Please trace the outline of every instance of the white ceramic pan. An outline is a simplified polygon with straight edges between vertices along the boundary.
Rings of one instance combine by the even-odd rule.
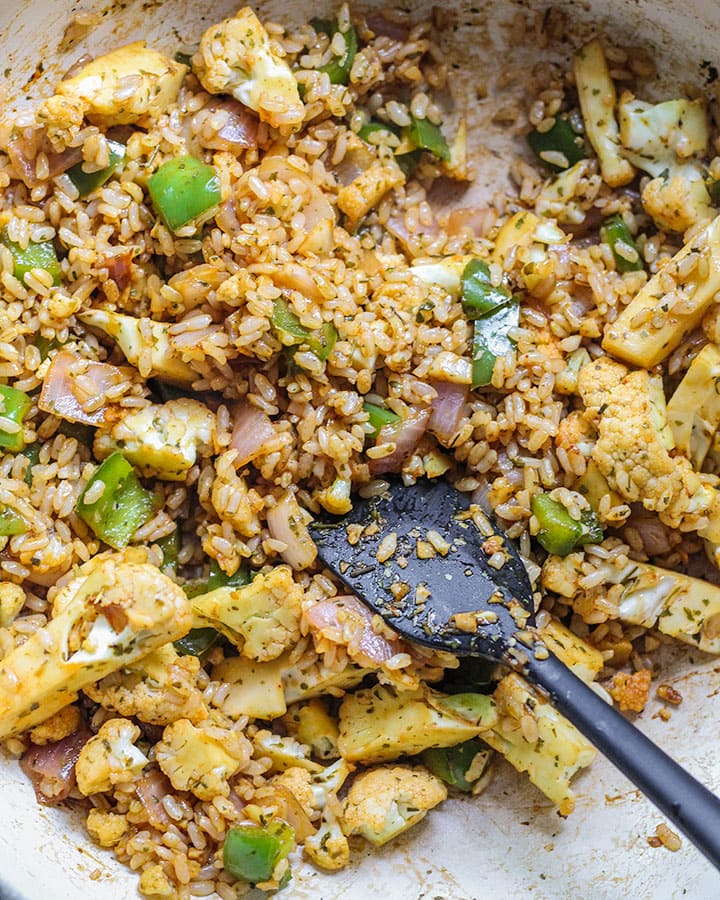
[[[501,764],[488,791],[476,799],[450,799],[418,827],[380,851],[357,854],[352,867],[334,876],[298,869],[283,898],[418,900],[424,898],[503,900],[509,898],[614,900],[618,898],[711,900],[720,897],[720,877],[686,841],[677,853],[650,847],[647,841],[662,817],[608,764],[601,759],[575,782],[577,810],[564,822],[544,797],[507,766]],[[0,0],[0,69],[8,73],[7,102],[22,104],[26,92],[46,91],[82,52],[100,53],[141,37],[169,52],[196,41],[203,29],[240,6],[239,0],[123,0]],[[79,824],[64,811],[36,806],[32,788],[14,762],[0,760],[0,896],[25,900],[114,900],[136,897],[136,880],[107,853],[89,843]],[[459,64],[452,83],[458,106],[472,125],[471,141],[479,172],[474,190],[485,197],[504,185],[508,136],[490,121],[493,99],[479,100],[475,88],[480,78],[492,84],[499,67],[509,58],[528,64],[543,59],[570,58],[572,46],[541,48],[543,41],[528,27],[526,46],[507,48],[507,23],[520,12],[544,10],[546,3],[473,0],[443,0],[452,13],[454,25],[446,32],[447,54]],[[703,61],[719,66],[720,3],[716,0],[586,0],[558,5],[568,17],[577,44],[595,27],[608,33],[622,45],[652,45],[661,61],[660,70],[669,83],[702,82],[708,70]],[[720,791],[720,662],[685,649],[669,660],[665,678],[681,690],[684,700],[667,723],[654,716],[658,703],[651,701],[638,724],[708,786]],[[331,3],[308,4],[306,0],[257,0],[258,13],[285,23],[327,13]],[[80,9],[99,13],[100,24],[66,53],[58,49],[71,16]],[[404,0],[421,15],[432,3]]]

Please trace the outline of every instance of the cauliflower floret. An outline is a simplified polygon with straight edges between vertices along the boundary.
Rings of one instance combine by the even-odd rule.
[[[284,737],[262,728],[252,739],[256,757],[269,757],[273,771],[283,771],[290,768],[300,767],[312,772],[321,772],[323,767],[309,758],[309,747],[299,742],[292,737]]]
[[[176,895],[176,891],[160,864],[152,864],[143,870],[139,881],[138,888],[139,892],[144,895],[152,898],[165,897],[172,897]]]
[[[117,449],[121,449],[124,457],[147,477],[155,476],[165,480],[182,481],[190,468],[196,464],[198,453],[202,458],[212,452],[216,428],[215,415],[203,404],[190,398],[179,398],[160,405],[153,404],[138,410],[131,410],[107,432],[99,429],[96,435],[93,448],[97,458],[104,459]]]
[[[79,314],[78,318],[85,324],[103,332],[114,339],[129,363],[138,368],[142,377],[159,377],[182,386],[190,386],[199,376],[173,347],[170,332],[171,323],[158,322],[147,318],[139,318],[103,309],[92,309]]]
[[[146,116],[158,118],[177,97],[187,67],[146,46],[146,41],[138,41],[119,48],[90,62],[73,76],[60,82],[56,89],[56,95],[67,100],[65,104],[55,97],[48,100],[38,116],[57,132],[77,117],[79,107],[90,122],[107,127],[115,125],[132,124]]]
[[[216,713],[197,727],[186,719],[181,719],[165,728],[162,739],[156,746],[156,759],[161,769],[168,777],[176,789],[190,791],[201,800],[211,800],[218,795],[227,797],[230,790],[228,779],[251,758],[252,746],[242,733]]]
[[[612,686],[609,691],[612,697],[618,704],[621,711],[630,711],[638,713],[642,712],[649,698],[649,693],[651,682],[651,672],[646,668],[630,674],[618,671],[613,677]]]
[[[579,769],[590,765],[596,754],[595,749],[571,723],[558,713],[550,703],[542,699],[519,675],[512,673],[500,681],[493,695],[497,704],[500,720],[495,728],[482,736],[484,741],[504,756],[519,772],[527,772],[531,782],[559,807],[561,815],[566,816],[574,809],[575,799],[570,787],[571,778]],[[533,740],[521,724],[525,716],[534,719],[537,737]]]
[[[25,592],[22,587],[11,582],[3,581],[0,584],[0,627],[6,627],[15,619],[22,609],[25,603],[26,597]]]
[[[308,701],[294,705],[282,718],[282,722],[289,734],[295,736],[301,743],[309,746],[314,756],[324,760],[336,759],[339,755],[337,744],[339,733],[338,723],[336,718],[330,714],[328,703],[324,698],[315,698]]]
[[[485,732],[496,724],[497,718],[493,701],[487,696],[479,694],[461,694],[449,696],[435,691],[424,685],[416,690],[399,692],[388,686],[378,685],[346,696],[340,707],[340,729],[338,745],[342,757],[351,761],[376,762],[391,760],[403,755],[417,754],[428,748],[453,746]]]
[[[597,436],[595,430],[580,411],[574,411],[569,414],[559,423],[555,439],[556,446],[563,449],[568,453],[575,452],[585,456],[590,455],[594,447]]]
[[[337,207],[347,216],[347,229],[353,232],[359,223],[380,201],[393,188],[401,186],[405,183],[405,177],[399,166],[392,160],[383,160],[374,163],[351,182],[340,189],[337,196]]]
[[[313,788],[312,775],[307,768],[297,766],[286,769],[274,777],[271,782],[272,787],[281,786],[287,790],[293,795],[309,818],[317,817],[317,813],[315,792]]]
[[[60,710],[30,731],[30,739],[34,745],[43,745],[59,741],[72,734],[80,728],[81,722],[81,714],[77,706],[70,705]]]
[[[82,127],[85,113],[85,103],[78,98],[58,94],[47,98],[37,112],[37,120],[46,126],[48,138],[55,149],[60,150],[70,144]]]
[[[97,809],[91,809],[86,820],[86,828],[93,839],[102,847],[108,848],[116,845],[127,831],[129,825],[125,815]]]
[[[147,555],[137,551],[99,555],[79,568],[76,575],[55,596],[52,617],[46,626],[38,630],[0,662],[0,737],[7,737],[40,723],[76,699],[80,690],[146,655],[156,648],[185,635],[192,625],[192,610],[184,591],[154,566],[134,561]]]
[[[419,822],[428,811],[447,798],[447,789],[439,779],[423,768],[412,768],[405,766],[375,767],[358,776],[353,783],[342,806],[341,825],[346,835],[359,834],[376,846],[381,846]]]
[[[657,512],[661,520],[669,526],[690,530],[696,529],[712,504],[713,492],[701,480],[684,457],[671,457],[669,451],[675,444],[669,427],[661,378],[644,371],[627,372],[610,390],[605,390],[603,379],[610,367],[599,362],[586,365],[579,374],[578,383],[579,391],[595,420],[598,436],[592,457],[609,483],[628,502],[641,502],[646,509]],[[618,375],[621,367],[612,366],[613,375]]]
[[[75,766],[75,772],[79,790],[86,796],[110,790],[117,783],[131,782],[139,776],[149,760],[134,744],[142,732],[131,720],[117,718],[106,721],[95,736],[83,746]]]
[[[349,844],[338,820],[342,808],[337,794],[354,768],[342,759],[312,776],[312,788],[314,796],[314,808],[321,813],[317,831],[305,839],[304,852],[317,866],[330,871],[338,870],[348,864],[350,856]]]
[[[713,213],[708,192],[701,171],[692,166],[684,166],[667,176],[660,176],[649,181],[642,192],[642,204],[657,226],[664,231],[682,233],[702,220],[709,218]]]
[[[273,660],[300,639],[299,628],[303,590],[293,579],[289,566],[281,565],[264,574],[258,574],[250,584],[240,588],[222,587],[192,599],[193,608],[197,618],[218,630],[240,649],[243,656],[262,661]]]
[[[95,684],[85,687],[84,692],[90,699],[123,716],[136,716],[140,721],[158,725],[167,725],[182,717],[196,724],[207,717],[207,710],[203,696],[197,686],[197,678],[200,667],[200,660],[192,655],[180,656],[171,642],[134,663],[113,673]]]
[[[289,66],[280,55],[280,49],[269,37],[264,27],[250,7],[244,7],[232,18],[210,27],[202,36],[199,50],[192,60],[193,69],[205,89],[211,93],[229,93],[246,106],[257,112],[261,120],[281,130],[296,130],[303,121],[305,109],[299,95],[297,83]]]

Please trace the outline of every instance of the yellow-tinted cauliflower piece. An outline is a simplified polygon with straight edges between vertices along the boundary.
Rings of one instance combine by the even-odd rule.
[[[136,41],[94,59],[73,76],[57,84],[55,97],[50,98],[39,111],[38,118],[58,135],[68,128],[77,128],[83,114],[91,122],[105,127],[135,123],[146,117],[160,117],[177,98],[187,67],[148,47],[145,41]]]
[[[81,716],[79,708],[74,705],[69,705],[60,710],[30,731],[30,739],[34,745],[43,745],[59,741],[72,734],[80,728],[81,722]]]
[[[300,621],[303,590],[293,579],[289,566],[281,565],[264,574],[258,574],[250,584],[239,588],[222,587],[192,599],[194,612],[200,621],[217,629],[239,648],[243,656],[260,661],[276,659],[286,649],[293,645],[300,637]]]
[[[405,766],[380,766],[360,774],[354,781],[342,806],[340,825],[347,836],[359,834],[376,846],[381,846],[419,822],[428,811],[447,798],[447,789],[439,779],[423,768],[412,768]]]
[[[197,727],[186,719],[181,719],[165,728],[162,739],[156,746],[156,758],[160,767],[177,790],[189,791],[202,800],[211,800],[218,795],[227,797],[230,790],[228,779],[251,758],[252,746],[242,733],[216,713]]]
[[[599,435],[591,456],[610,485],[628,502],[641,502],[646,509],[657,512],[662,521],[669,526],[689,530],[696,529],[712,504],[713,492],[701,480],[684,457],[672,457],[669,452],[675,444],[668,422],[661,378],[642,370],[630,372],[618,364],[599,360],[582,367],[578,377],[578,388]]]
[[[134,781],[139,775],[150,760],[133,744],[141,734],[139,727],[127,719],[110,719],[104,723],[96,735],[83,746],[75,766],[75,773],[79,790],[86,796],[111,790],[115,784]]]
[[[125,815],[98,809],[91,809],[86,820],[86,828],[93,839],[102,847],[108,848],[116,845],[126,832],[129,826]]]
[[[199,51],[192,59],[193,69],[205,89],[212,94],[229,93],[246,106],[258,113],[261,120],[284,131],[296,130],[304,119],[304,106],[299,95],[297,83],[289,66],[279,54],[280,48],[270,40],[268,33],[251,8],[243,7],[235,16],[207,29],[201,39]]]
[[[207,717],[207,711],[202,694],[197,686],[197,677],[200,667],[200,660],[194,656],[180,656],[171,642],[142,659],[85,688],[84,692],[90,699],[123,716],[135,716],[141,721],[157,725],[168,725],[182,717],[196,724]]]

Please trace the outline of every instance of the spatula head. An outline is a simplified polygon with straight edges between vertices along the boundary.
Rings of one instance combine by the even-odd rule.
[[[446,482],[423,480],[410,487],[395,479],[384,494],[368,500],[357,498],[349,515],[315,521],[310,527],[321,560],[346,586],[401,635],[413,641],[461,655],[479,655],[502,661],[516,642],[518,632],[533,624],[533,595],[526,569],[514,545],[481,510]]]

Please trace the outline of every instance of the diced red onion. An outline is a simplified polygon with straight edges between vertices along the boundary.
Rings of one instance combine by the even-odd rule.
[[[80,392],[76,380],[78,375],[71,371],[76,363],[80,362],[79,358],[70,352],[64,351],[56,355],[46,373],[38,405],[40,409],[69,421],[95,426],[105,424],[107,407],[88,412],[82,407],[86,395]],[[93,383],[97,395],[102,395],[111,387],[122,381],[125,377],[120,369],[112,365],[93,361],[82,361],[82,375]]]
[[[382,428],[378,437],[377,444],[392,442],[396,443],[396,448],[390,455],[376,459],[371,459],[369,463],[370,472],[375,475],[399,471],[404,461],[416,447],[426,431],[430,419],[431,411],[429,407],[420,409],[414,408],[404,420],[387,424]]]
[[[167,795],[172,793],[172,787],[166,776],[159,770],[153,770],[135,782],[135,790],[148,815],[148,820],[155,829],[164,830],[172,823],[162,803],[162,799]]]
[[[36,174],[35,158],[38,152],[43,149],[42,140],[43,131],[37,130],[29,137],[17,137],[8,143],[7,152],[11,162],[19,178],[31,189],[41,183]],[[59,153],[47,152],[49,177],[54,178],[61,174],[83,159],[82,152],[82,147],[70,147]]]
[[[238,452],[234,464],[240,468],[261,454],[266,443],[275,437],[275,430],[272,422],[265,413],[248,402],[241,402],[236,405],[233,412],[233,428],[230,447]]]
[[[257,146],[257,135],[259,120],[248,108],[232,98],[212,100],[205,109],[210,112],[226,112],[226,121],[213,136],[203,142],[206,146],[212,149],[236,152],[240,150]]]
[[[448,446],[457,435],[468,393],[468,386],[433,380],[432,385],[438,394],[432,402],[432,410],[427,427],[429,431],[435,435],[442,445]]]
[[[628,523],[636,530],[642,541],[645,552],[650,556],[661,555],[669,552],[671,547],[666,528],[656,516],[639,514],[632,516]]]
[[[350,657],[359,664],[365,666],[381,665],[402,650],[402,646],[376,633],[372,625],[373,613],[353,595],[344,595],[320,601],[306,608],[305,616],[310,625],[330,641],[346,645]]]
[[[281,553],[282,559],[297,571],[308,567],[314,563],[317,555],[317,549],[306,527],[303,513],[292,492],[287,491],[274,507],[268,510],[266,518],[269,531],[272,538],[282,542],[287,546]]]
[[[76,785],[75,765],[83,747],[92,735],[87,729],[82,728],[62,740],[41,746],[34,746],[24,754],[19,765],[31,781],[38,801],[50,805],[58,803],[66,799]]]
[[[119,292],[123,293],[130,284],[132,273],[132,262],[134,250],[125,250],[120,253],[109,255],[99,262],[99,267],[108,269],[108,278],[115,283]]]

